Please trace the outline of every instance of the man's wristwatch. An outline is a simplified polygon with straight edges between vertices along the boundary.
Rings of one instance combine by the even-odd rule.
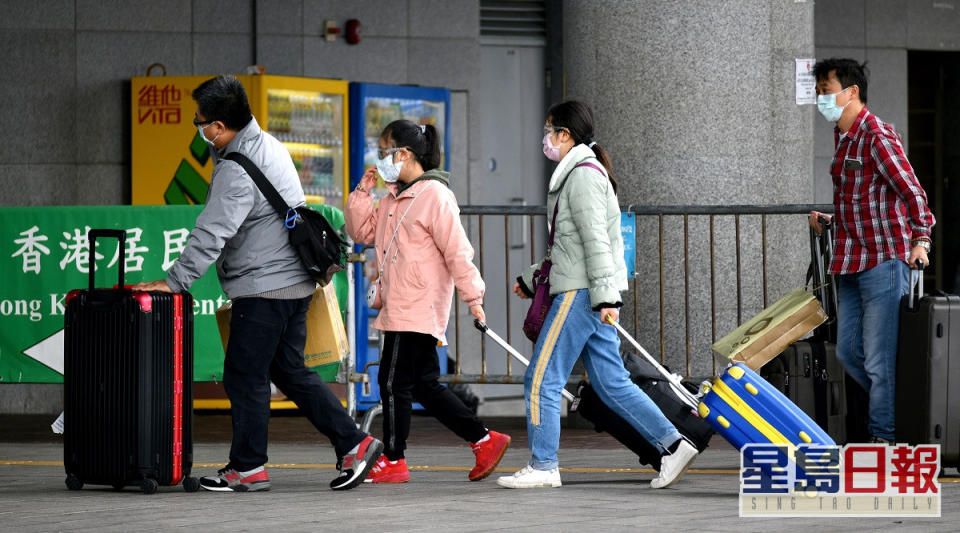
[[[931,253],[931,244],[929,240],[915,240],[911,241],[911,246],[920,246],[924,248],[927,253]]]
[[[355,188],[356,191],[361,192],[367,192],[366,189],[365,190],[359,182]]]

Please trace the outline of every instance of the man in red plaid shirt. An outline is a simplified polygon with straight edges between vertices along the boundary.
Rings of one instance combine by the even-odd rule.
[[[895,379],[900,299],[909,289],[909,268],[917,268],[919,260],[926,266],[931,244],[930,233],[935,221],[929,209],[926,195],[904,153],[900,137],[891,126],[883,122],[867,110],[867,78],[864,66],[851,59],[827,59],[814,64],[819,112],[828,120],[835,123],[835,157],[830,169],[834,186],[834,254],[829,272],[838,275],[838,334],[836,354],[844,368],[869,394],[869,428],[873,442],[892,442],[895,437]],[[810,215],[810,225],[818,232],[822,231],[820,218],[831,219],[829,215],[813,211]]]

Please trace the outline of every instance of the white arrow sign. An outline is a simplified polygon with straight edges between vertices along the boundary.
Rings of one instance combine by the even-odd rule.
[[[64,371],[64,330],[61,329],[45,339],[21,352],[26,355],[43,364],[62,375]]]

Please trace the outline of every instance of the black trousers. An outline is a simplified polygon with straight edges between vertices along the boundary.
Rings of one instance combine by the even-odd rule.
[[[306,314],[311,298],[302,299],[288,300],[257,298],[242,298],[233,302],[230,334],[224,367],[224,387],[231,404],[233,436],[229,460],[232,467],[242,472],[267,463],[267,442],[270,413],[270,381],[293,401],[317,429],[331,440],[338,457],[343,456],[367,436],[358,427],[319,375],[305,367],[303,351],[306,338]]]
[[[467,442],[475,442],[483,438],[487,432],[485,426],[462,402],[459,398],[439,383],[439,363],[437,351],[437,339],[430,335],[412,332],[385,332],[384,346],[380,361],[378,379],[383,407],[383,439],[387,458],[394,461],[403,458],[410,427],[412,404],[414,400],[423,405],[429,414],[435,417],[448,428]]]

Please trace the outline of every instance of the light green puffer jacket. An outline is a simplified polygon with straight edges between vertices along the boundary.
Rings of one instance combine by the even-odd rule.
[[[585,166],[575,168],[579,163],[590,162],[603,170],[592,149],[582,143],[571,149],[559,163],[551,179],[547,202],[548,225],[558,200],[557,226],[551,257],[553,264],[550,275],[550,293],[554,294],[581,289],[589,289],[591,307],[596,308],[602,304],[621,304],[620,292],[628,288],[623,242],[620,230],[620,212],[617,198],[608,178],[593,168]],[[528,292],[533,289],[533,272],[540,266],[534,263],[520,275]]]

